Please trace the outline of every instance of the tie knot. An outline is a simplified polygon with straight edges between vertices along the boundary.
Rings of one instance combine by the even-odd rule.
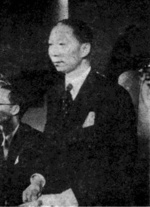
[[[69,83],[66,88],[67,89],[65,90],[70,92],[72,90],[73,86],[73,85]]]

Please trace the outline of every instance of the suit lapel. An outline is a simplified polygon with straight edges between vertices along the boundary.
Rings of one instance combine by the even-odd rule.
[[[94,72],[91,70],[83,84],[80,89],[78,94],[73,102],[68,115],[67,120],[65,120],[67,128],[67,130],[69,126],[70,131],[72,127],[77,126],[82,126],[89,112],[94,110],[94,101],[95,95],[94,91],[96,86],[95,85],[95,80],[96,80],[95,76],[95,72]],[[52,100],[53,99],[52,103],[50,102],[49,105],[53,110],[49,112],[54,119],[55,126],[55,128],[57,123],[57,125],[58,130],[63,125],[64,121],[61,117],[61,109],[62,97],[65,89],[64,82],[64,80],[62,84],[61,82],[55,89],[51,95],[50,101]]]
[[[78,93],[74,101],[75,103],[82,100],[83,98],[87,98],[85,99],[90,98],[88,97],[92,95],[91,92],[93,91],[93,87],[94,77],[93,72],[90,72],[85,80]]]
[[[70,121],[74,124],[77,124],[82,125],[83,124],[85,119],[89,112],[94,110],[93,107],[93,97],[95,94],[93,93],[94,89],[94,84],[95,78],[93,72],[90,72],[87,77],[80,89],[79,93],[78,94],[73,102],[72,106],[70,110],[70,115],[68,121],[69,123]]]
[[[22,150],[23,142],[24,142],[22,130],[22,126],[20,125],[17,132],[16,133],[12,140],[12,142],[10,146],[8,157],[8,161],[10,165],[11,163],[13,166],[17,157],[20,153],[21,148]]]
[[[1,146],[3,141],[2,133],[0,133],[0,162],[1,164],[4,159],[3,147]]]

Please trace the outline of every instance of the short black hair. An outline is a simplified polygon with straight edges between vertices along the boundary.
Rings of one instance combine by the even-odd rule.
[[[9,91],[10,91],[10,92],[8,97],[11,104],[18,105],[20,106],[19,117],[22,118],[22,117],[26,111],[28,107],[27,106],[25,103],[25,99],[21,93],[14,87],[8,82],[2,81],[0,81],[0,88],[5,89]]]
[[[60,23],[61,23],[68,26],[73,29],[73,33],[79,42],[84,43],[88,43],[92,44],[93,40],[93,34],[92,29],[83,21],[78,19],[74,19],[68,18],[70,19],[64,19],[57,22],[53,27],[53,28],[59,24]]]

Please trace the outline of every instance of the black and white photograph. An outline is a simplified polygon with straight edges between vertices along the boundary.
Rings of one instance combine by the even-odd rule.
[[[150,150],[150,0],[144,0],[32,0],[0,0],[0,7],[0,206],[37,207],[52,207],[107,206],[128,206],[132,207],[143,206],[150,206],[150,172],[149,168],[150,160],[149,154]]]

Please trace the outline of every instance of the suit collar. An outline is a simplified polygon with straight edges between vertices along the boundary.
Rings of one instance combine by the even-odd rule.
[[[95,72],[91,70],[87,76],[78,93],[75,99],[75,101],[78,101],[82,96],[82,98],[85,97],[83,98],[93,95],[91,94],[93,91],[93,87],[95,87]]]
[[[74,100],[78,93],[81,87],[86,79],[86,78],[90,72],[91,68],[90,66],[88,69],[82,71],[82,74],[81,72],[80,76],[71,77],[71,78],[66,75],[65,78],[65,86],[69,85],[67,84],[72,84],[73,88],[71,91],[70,90],[73,100]]]

